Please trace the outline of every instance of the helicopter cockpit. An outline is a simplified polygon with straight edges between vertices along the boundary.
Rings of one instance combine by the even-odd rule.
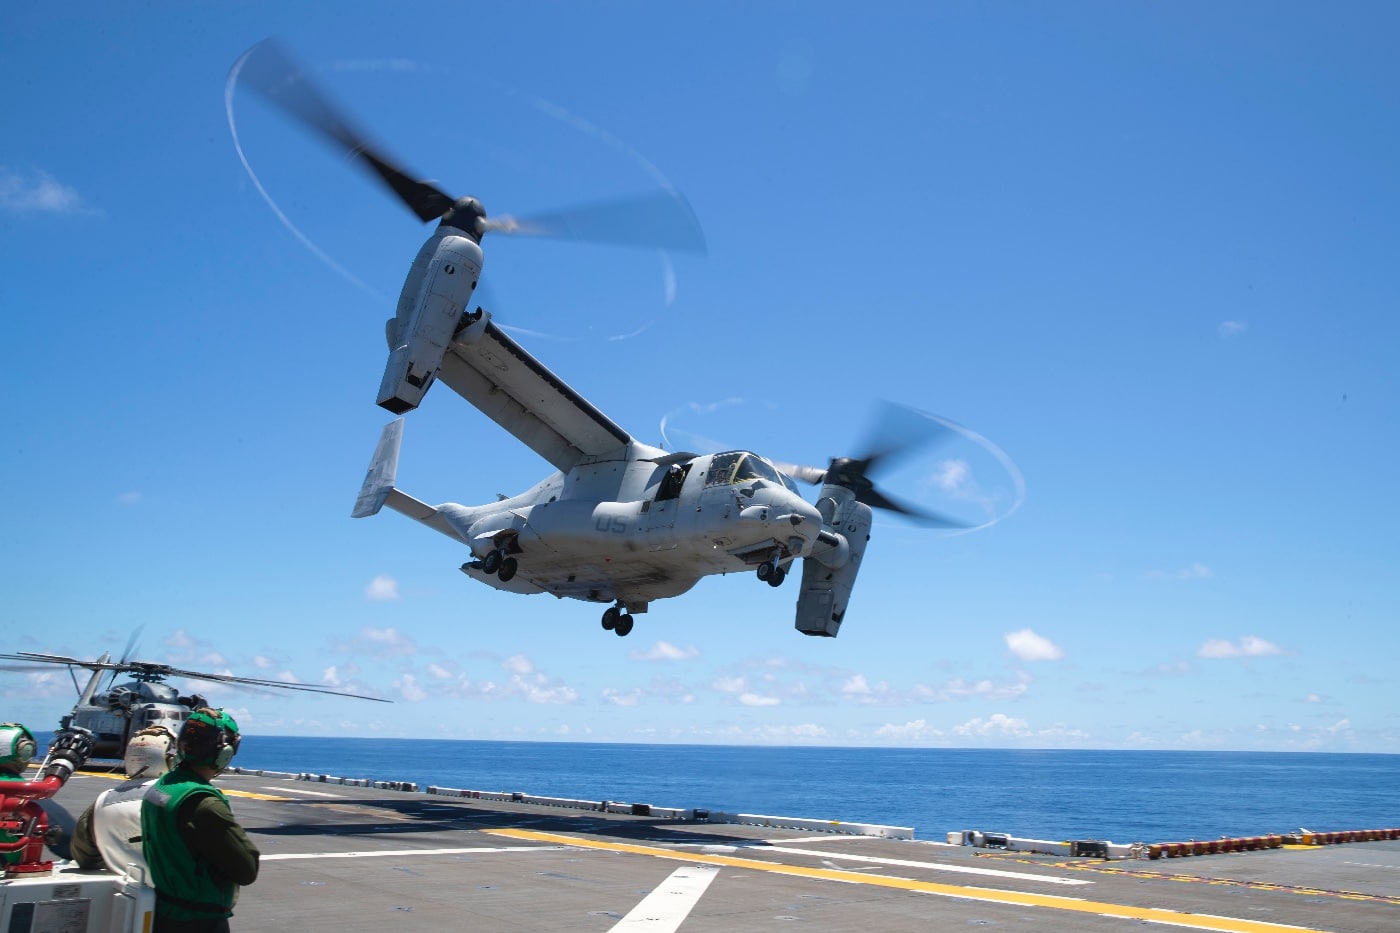
[[[777,470],[772,464],[755,454],[747,451],[733,451],[716,454],[712,457],[705,483],[705,487],[735,484],[759,479],[782,485],[795,494],[801,495],[795,483],[791,478]]]

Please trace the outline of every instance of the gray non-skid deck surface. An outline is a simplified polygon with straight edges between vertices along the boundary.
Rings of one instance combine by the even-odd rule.
[[[218,780],[264,857],[259,882],[244,891],[232,925],[241,930],[374,931],[397,929],[496,931],[751,931],[809,929],[866,933],[980,927],[1011,931],[1120,930],[1168,922],[1187,928],[1262,933],[1287,927],[1353,933],[1400,931],[1400,840],[1162,860],[1100,861],[995,853],[962,847],[723,824],[689,823],[231,774]],[[112,780],[79,774],[56,799],[75,815]],[[919,835],[937,837],[939,828],[928,827]]]

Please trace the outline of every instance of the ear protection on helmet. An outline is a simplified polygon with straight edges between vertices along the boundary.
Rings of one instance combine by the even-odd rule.
[[[237,725],[233,718],[223,711],[206,707],[193,711],[181,731],[179,742],[180,761],[221,771],[229,764],[235,755],[241,740]]]
[[[17,766],[21,769],[33,758],[37,751],[37,743],[32,733],[23,724],[8,722],[0,725],[0,766],[6,766],[13,769]]]

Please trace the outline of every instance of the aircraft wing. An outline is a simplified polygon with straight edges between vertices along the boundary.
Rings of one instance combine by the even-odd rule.
[[[632,442],[629,434],[567,385],[487,318],[484,329],[473,326],[465,329],[444,355],[438,378],[561,471],[566,472],[583,459],[615,452]]]

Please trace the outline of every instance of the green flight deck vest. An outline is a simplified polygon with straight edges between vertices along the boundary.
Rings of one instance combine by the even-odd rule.
[[[217,788],[185,769],[179,767],[157,779],[145,793],[141,809],[142,846],[158,896],[158,913],[179,920],[211,919],[231,916],[238,886],[231,881],[213,879],[203,861],[187,847],[179,832],[176,817],[182,804],[192,797],[204,794],[214,795],[227,802],[227,797]]]

